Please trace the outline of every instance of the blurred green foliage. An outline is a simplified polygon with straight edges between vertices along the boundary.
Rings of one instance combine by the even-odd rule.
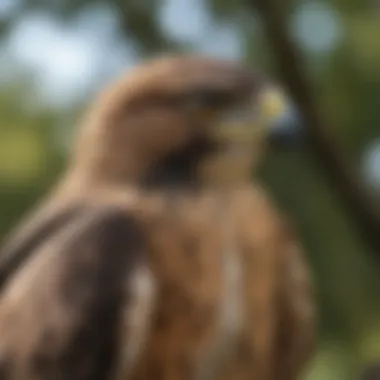
[[[318,354],[309,371],[307,380],[344,380],[357,378],[357,372],[369,360],[380,359],[380,269],[354,230],[352,223],[342,210],[340,203],[329,187],[317,164],[305,149],[298,152],[270,156],[259,172],[281,208],[294,219],[315,275],[320,312],[320,340]],[[329,6],[342,31],[341,37],[332,50],[317,52],[301,46],[310,77],[314,84],[318,101],[330,120],[338,137],[353,165],[359,165],[362,156],[369,144],[379,138],[380,82],[380,6],[376,2],[352,0],[327,0],[322,3]],[[64,163],[64,154],[56,143],[54,126],[59,125],[62,115],[76,111],[51,109],[34,104],[34,84],[21,75],[10,83],[3,84],[0,90],[0,237],[4,235],[57,178]],[[63,0],[54,2],[49,0],[19,0],[16,10],[0,20],[0,37],[5,41],[9,33],[22,17],[33,10],[40,9],[68,22],[75,15],[101,3],[115,7],[119,18],[120,38],[137,47],[142,55],[169,50],[186,48],[175,37],[164,31],[158,16],[163,3],[157,0],[124,1],[120,0]],[[205,5],[215,24],[228,24],[237,31],[243,42],[245,59],[253,64],[274,75],[276,66],[260,23],[243,0],[205,0]],[[285,1],[290,20],[299,9],[312,1]]]

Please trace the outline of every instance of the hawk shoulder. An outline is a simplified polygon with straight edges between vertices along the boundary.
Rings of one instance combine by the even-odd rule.
[[[120,208],[103,206],[88,208],[70,221],[33,247],[33,256],[9,279],[6,287],[3,291],[0,307],[0,321],[2,341],[0,345],[0,363],[1,373],[6,373],[5,379],[48,379],[52,378],[71,379],[105,379],[117,364],[119,353],[119,335],[122,328],[122,315],[128,300],[133,305],[134,280],[137,269],[143,265],[147,247],[146,237],[139,221],[133,214]]]

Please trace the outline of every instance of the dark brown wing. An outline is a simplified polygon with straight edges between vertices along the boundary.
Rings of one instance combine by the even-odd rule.
[[[40,207],[27,218],[16,231],[11,234],[2,245],[0,252],[0,292],[5,287],[7,282],[27,260],[32,253],[40,244],[63,228],[69,223],[73,222],[85,209],[84,205],[71,204],[65,205],[44,205]]]
[[[28,261],[10,281],[1,298],[0,307],[0,372],[4,380],[54,379],[69,380],[106,380],[116,364],[118,353],[120,326],[128,297],[125,293],[128,288],[127,282],[145,251],[145,240],[141,229],[135,218],[120,209],[88,210],[44,241],[40,244]]]

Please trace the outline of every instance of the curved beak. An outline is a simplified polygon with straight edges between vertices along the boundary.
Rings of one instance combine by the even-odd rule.
[[[233,144],[248,147],[257,146],[258,142],[265,144],[272,150],[291,150],[298,147],[303,137],[303,128],[301,120],[295,108],[281,89],[273,86],[263,86],[259,93],[249,103],[244,106],[243,112],[238,112],[234,115],[223,122],[216,132],[219,140],[223,140]]]
[[[280,89],[272,88],[266,88],[261,95],[259,102],[259,107],[261,111],[261,121],[265,126],[267,132],[266,137],[267,145],[273,150],[292,150],[299,147],[304,137],[303,131],[304,133],[303,124],[296,108],[291,103],[284,93]]]

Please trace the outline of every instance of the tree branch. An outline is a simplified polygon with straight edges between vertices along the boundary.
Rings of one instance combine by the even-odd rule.
[[[253,0],[250,5],[258,10],[264,22],[267,34],[274,48],[280,74],[289,92],[297,106],[306,126],[307,136],[312,152],[322,167],[330,183],[340,198],[348,214],[352,216],[358,230],[367,243],[377,252],[377,258],[380,259],[380,216],[379,211],[371,196],[355,171],[347,162],[336,140],[331,133],[331,128],[328,128],[329,123],[323,119],[312,96],[312,88],[303,69],[302,61],[299,53],[289,37],[284,15],[280,10],[275,0]]]

